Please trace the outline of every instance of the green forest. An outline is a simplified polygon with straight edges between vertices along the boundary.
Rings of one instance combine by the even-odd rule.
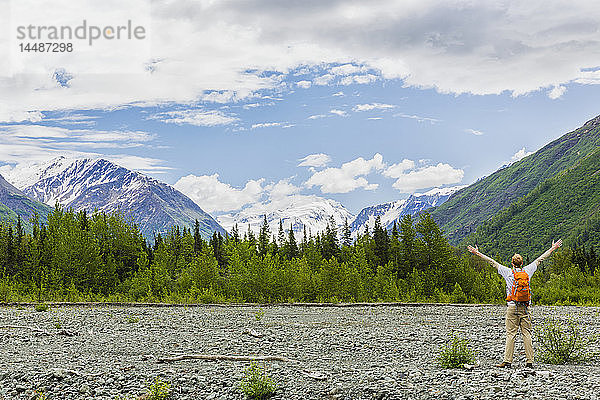
[[[466,249],[453,247],[430,215],[424,212],[417,217],[403,216],[388,233],[377,220],[374,229],[353,240],[347,222],[339,232],[332,218],[324,232],[313,235],[305,233],[299,240],[280,224],[278,232],[271,232],[265,220],[259,234],[235,228],[225,237],[215,233],[209,241],[201,237],[198,225],[193,229],[173,227],[167,235],[157,235],[152,245],[145,240],[136,226],[117,214],[75,212],[56,206],[45,223],[30,220],[31,230],[25,230],[20,219],[15,223],[0,221],[0,302],[19,302],[76,301],[200,303],[235,302],[413,302],[500,303],[504,301],[504,284],[494,267],[469,254]],[[539,267],[532,281],[534,304],[600,304],[600,270],[594,249],[564,246]],[[540,255],[523,254],[527,261]],[[508,259],[495,258],[507,266]]]

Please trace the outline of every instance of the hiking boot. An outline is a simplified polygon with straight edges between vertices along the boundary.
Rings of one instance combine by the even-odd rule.
[[[503,360],[503,362],[497,365],[496,366],[496,367],[501,368],[511,368],[511,363],[509,362],[504,362]]]
[[[525,368],[533,368],[533,364],[531,363],[526,363]]]

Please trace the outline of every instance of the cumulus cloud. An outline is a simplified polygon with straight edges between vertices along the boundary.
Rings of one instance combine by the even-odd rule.
[[[466,129],[465,132],[467,132],[477,136],[483,135],[485,133],[483,132],[478,130],[472,129]]]
[[[220,111],[216,110],[180,110],[176,111],[170,111],[156,114],[149,118],[160,120],[161,122],[179,124],[177,125],[185,124],[210,127],[220,125],[227,125],[238,121],[238,118],[233,116],[227,115]]]
[[[533,152],[528,152],[524,149],[526,148],[524,146],[523,148],[516,152],[511,158],[509,162],[509,163],[513,163],[518,161],[528,156],[529,155],[533,154]]]
[[[312,84],[311,81],[303,80],[301,81],[299,81],[295,84],[299,87],[306,89],[310,88]]]
[[[278,199],[286,197],[297,194],[301,191],[301,188],[297,186],[290,182],[291,178],[283,179],[275,183],[266,186],[265,190],[271,200]]]
[[[453,168],[450,164],[440,163],[434,166],[428,166],[416,169],[407,173],[400,173],[399,169],[394,171],[388,175],[396,178],[393,187],[403,193],[412,193],[417,190],[432,187],[436,187],[448,184],[460,183],[464,176],[464,170]]]
[[[371,83],[377,80],[378,78],[376,75],[372,74],[363,74],[365,75],[360,75],[346,76],[340,80],[340,84],[344,85],[359,84],[366,84]]]
[[[307,118],[313,120],[317,119],[324,118],[327,116],[323,114],[315,114],[317,115],[312,115]]]
[[[387,110],[392,109],[396,107],[395,105],[379,103],[373,103],[369,104],[358,104],[353,107],[353,111],[358,112],[366,111],[379,110]]]
[[[310,167],[323,167],[327,165],[327,164],[331,162],[331,158],[329,155],[322,153],[312,154],[298,160],[298,161],[302,161],[297,166]]]
[[[382,171],[385,167],[382,155],[377,152],[370,161],[360,157],[344,164],[339,168],[328,168],[324,170],[316,172],[306,181],[305,186],[309,188],[317,185],[323,193],[347,193],[356,189],[361,188],[368,190],[375,190],[379,184],[372,184],[364,177],[374,171]]]
[[[553,87],[549,92],[548,90],[548,97],[552,99],[557,99],[561,97],[566,91],[566,87],[562,85],[558,85]]]
[[[398,178],[403,175],[405,171],[413,169],[415,167],[415,163],[413,160],[405,159],[402,162],[393,164],[387,168],[385,170],[383,174],[385,176],[393,178]]]
[[[254,203],[259,201],[264,191],[263,184],[265,179],[253,180],[249,180],[242,189],[235,188],[228,184],[220,181],[218,174],[198,176],[191,174],[180,178],[175,184],[174,187],[186,195],[207,212],[223,212],[237,210],[248,204]]]

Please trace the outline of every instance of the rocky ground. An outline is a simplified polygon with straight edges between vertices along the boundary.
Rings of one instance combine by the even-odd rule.
[[[264,362],[267,372],[279,385],[274,399],[593,399],[600,397],[600,362],[592,361],[583,364],[563,366],[536,364],[533,373],[524,368],[524,353],[520,338],[517,343],[515,364],[511,370],[496,369],[493,365],[501,360],[504,344],[503,306],[441,306],[422,306],[299,307],[295,306],[212,306],[159,308],[149,307],[55,307],[46,312],[37,312],[31,307],[0,307],[0,399],[36,399],[35,391],[41,391],[50,399],[114,399],[127,396],[134,398],[145,393],[146,383],[158,378],[170,383],[172,400],[207,399],[225,400],[244,399],[237,386],[249,362],[189,360],[158,364],[158,358],[182,354],[283,356],[295,361]],[[435,357],[452,332],[469,339],[481,364],[472,370],[444,370],[435,365]],[[600,308],[538,307],[533,310],[534,326],[550,318],[575,318],[587,334],[600,333]]]

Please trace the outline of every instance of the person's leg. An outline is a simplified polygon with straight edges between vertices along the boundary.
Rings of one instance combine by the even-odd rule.
[[[504,362],[508,363],[512,363],[514,350],[515,340],[516,335],[518,331],[519,323],[518,316],[516,315],[516,311],[515,306],[508,306],[506,312],[505,324],[506,326],[506,344],[505,349]]]
[[[523,311],[520,316],[520,320],[519,323],[523,337],[524,346],[526,355],[527,363],[532,365],[534,357],[534,353],[532,343],[532,325],[529,307],[524,307]]]

